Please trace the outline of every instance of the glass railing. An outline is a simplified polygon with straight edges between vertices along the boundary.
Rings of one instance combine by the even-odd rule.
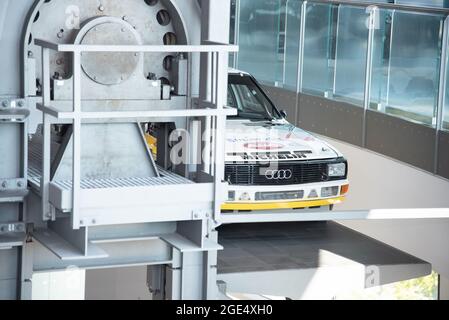
[[[374,1],[378,6],[369,5],[370,1],[339,2],[288,0],[233,0],[235,21],[239,23],[233,30],[241,50],[233,61],[236,68],[250,72],[264,83],[340,101],[402,118],[428,126],[449,130],[449,92],[445,85],[449,70],[445,37],[445,21],[449,11],[414,8],[409,6],[420,6],[424,3],[430,7],[443,8],[449,1],[396,0],[394,5],[391,1]],[[440,88],[446,90],[440,95]]]
[[[284,87],[296,89],[297,87],[299,55],[299,42],[301,26],[301,9],[302,1],[296,0],[287,0],[286,5],[286,21],[285,44],[285,57],[283,83]]]
[[[285,1],[279,0],[264,0],[260,1],[248,0],[241,0],[239,6],[240,11],[239,16],[239,43],[240,51],[238,55],[238,65],[239,69],[250,71],[256,77],[262,81],[268,82],[283,83],[284,46],[285,42]]]
[[[301,86],[303,92],[313,94],[328,96],[329,92],[332,92],[335,66],[335,38],[336,30],[335,26],[336,16],[336,11],[334,6],[326,4],[315,3],[311,3],[306,6],[306,20],[304,24],[304,45],[302,61],[302,79]]]
[[[443,27],[445,17],[441,15],[434,15],[392,10],[380,10],[379,28],[375,30],[376,35],[374,43],[375,51],[373,58],[373,75],[370,104],[370,108],[393,115],[403,117],[430,126],[436,126],[436,111],[438,106]]]
[[[343,5],[338,8],[338,12],[336,44],[335,76],[334,81],[333,94],[336,99],[341,99],[363,107],[364,100],[367,62],[367,53],[369,33],[368,25],[369,13],[365,8]]]

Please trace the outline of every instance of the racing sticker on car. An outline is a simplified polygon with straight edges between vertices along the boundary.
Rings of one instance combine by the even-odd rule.
[[[244,148],[249,149],[260,150],[271,151],[275,150],[279,150],[285,147],[283,144],[273,142],[265,141],[256,141],[254,142],[249,142],[244,144]]]

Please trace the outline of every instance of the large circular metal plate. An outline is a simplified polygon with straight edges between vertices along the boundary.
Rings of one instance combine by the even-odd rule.
[[[31,56],[35,58],[39,67],[41,59],[41,48],[34,45],[34,39],[42,39],[60,44],[80,44],[84,35],[94,26],[90,23],[94,20],[98,26],[100,19],[111,18],[124,22],[131,26],[138,35],[141,45],[163,45],[164,36],[170,32],[174,33],[180,44],[186,44],[187,40],[185,21],[181,20],[181,15],[176,12],[178,5],[172,4],[171,1],[160,0],[150,4],[143,0],[104,0],[100,1],[86,0],[35,0],[37,4],[34,13],[39,12],[37,19],[34,14],[28,24],[30,32],[31,42],[26,48]],[[163,60],[169,54],[165,53],[141,53],[142,76],[146,77],[149,73],[153,73],[160,77],[172,78],[169,71],[164,68]],[[58,75],[64,79],[69,79],[72,75],[71,54],[63,52],[59,53],[50,51],[50,64],[51,75]],[[157,16],[161,10],[169,11],[170,23],[165,26],[167,16],[159,22]],[[42,79],[41,68],[37,67],[34,73],[29,73],[38,79]],[[187,19],[193,19],[193,15],[187,14]],[[196,24],[188,27],[196,29]],[[83,28],[88,25],[88,29]]]
[[[114,85],[119,84],[129,79],[136,69],[138,65],[140,57],[139,53],[125,52],[127,53],[99,52],[84,52],[82,56],[82,67],[87,76],[95,82],[105,85]],[[98,25],[89,30],[82,39],[81,43],[87,45],[137,45],[138,41],[133,30],[129,27],[122,23],[110,22],[106,22]]]

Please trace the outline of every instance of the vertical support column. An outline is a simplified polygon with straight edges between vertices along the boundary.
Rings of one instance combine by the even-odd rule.
[[[47,114],[43,112],[43,130],[42,134],[43,138],[42,167],[41,187],[42,203],[42,212],[43,220],[47,221],[53,218],[51,213],[49,201],[49,189],[51,170],[51,125],[50,120]],[[50,50],[47,48],[43,48],[42,51],[42,88],[43,106],[49,106],[50,102]]]
[[[442,300],[449,300],[449,279],[445,277],[441,276],[439,276],[439,299]]]
[[[214,145],[215,145],[214,155],[215,165],[215,170],[214,174],[215,178],[215,192],[214,215],[215,221],[218,221],[221,213],[222,196],[223,194],[222,185],[224,178],[225,154],[226,116],[221,113],[216,120],[216,128]],[[227,70],[228,64],[228,57],[226,52],[219,52],[218,55],[217,67],[216,100],[217,110],[222,111],[227,102],[228,74]]]
[[[389,105],[390,99],[390,87],[392,63],[391,55],[394,41],[395,31],[394,33],[395,23],[396,9],[393,9],[391,15],[390,37],[389,49],[388,56],[388,63],[387,78],[386,97],[385,106],[382,107],[383,111],[384,111],[387,105]]]
[[[20,277],[21,281],[19,291],[20,289],[20,300],[32,300],[32,287],[33,265],[33,243],[28,238],[26,242],[21,249],[21,254]]]
[[[378,21],[378,16],[379,12],[377,7],[370,7],[369,10],[368,39],[367,48],[366,63],[365,80],[364,103],[364,109],[362,129],[362,146],[366,148],[367,130],[366,126],[367,122],[367,111],[369,110],[371,98],[372,71],[374,39],[374,35],[376,28],[376,21]]]
[[[217,272],[217,266],[218,262],[217,257],[217,251],[209,251],[204,253],[203,262],[204,267],[203,272],[203,295],[204,299],[211,300],[216,300],[218,297]],[[209,239],[218,242],[218,231],[212,231],[209,235]]]
[[[336,93],[337,71],[338,66],[337,62],[339,51],[340,28],[341,14],[341,5],[339,4],[335,6],[337,7],[332,6],[331,8],[332,12],[332,19],[334,19],[334,8],[336,8],[337,14],[336,24],[335,31],[335,47],[333,57],[332,55],[333,61],[333,66],[334,70],[333,74],[332,93],[332,100]],[[334,26],[333,21],[331,27],[333,33],[334,31]]]
[[[204,120],[203,130],[202,135],[204,137],[202,143],[203,155],[202,159],[203,165],[203,170],[205,173],[212,174],[211,167],[211,160],[210,162],[211,154],[211,133],[212,121],[211,117],[206,117]]]
[[[181,270],[183,265],[182,262],[182,253],[178,250],[172,247],[172,265],[166,267],[165,278],[165,285],[163,289],[164,291],[163,295],[166,300],[181,300],[183,296],[182,293],[182,272]]]
[[[234,32],[235,30],[234,39],[234,43],[235,45],[239,45],[240,37],[240,19],[241,5],[240,0],[236,0],[235,17],[235,26]],[[236,68],[238,68],[239,53],[238,52],[234,52],[236,53],[233,53],[234,57],[234,63],[233,67]]]
[[[212,63],[211,68],[212,86],[211,84],[212,92],[212,97],[213,95],[212,103],[216,105],[218,110],[221,107],[218,102],[219,96],[218,98],[220,88],[219,85],[219,53],[215,51],[212,55]],[[211,149],[211,172],[215,175],[216,168],[217,164],[216,157],[216,153],[217,125],[218,117],[211,117],[211,142],[212,140]],[[227,86],[227,82],[225,85]]]
[[[303,89],[303,68],[304,54],[305,34],[305,30],[307,14],[306,15],[307,5],[307,1],[304,1],[301,6],[301,16],[300,27],[299,48],[298,57],[297,80],[297,84],[296,111],[295,120],[298,125],[300,120],[299,118],[300,112],[299,113],[300,103],[300,95]]]
[[[202,24],[201,37],[202,42],[211,41],[222,43],[229,43],[230,17],[230,0],[201,0],[201,20]],[[213,89],[212,84],[214,81],[212,73],[213,63],[213,54],[207,53],[202,53],[201,55],[200,98],[199,96],[200,106],[203,101],[212,102]],[[212,126],[212,118],[206,118],[202,126],[203,130],[202,134],[206,141],[203,141],[203,147],[205,158],[206,158],[203,162],[203,170],[208,173],[212,174],[214,171],[210,171],[211,163],[208,163],[209,155],[211,151],[209,148],[210,142],[207,140],[210,136],[210,129]],[[227,55],[225,59],[229,59]]]
[[[446,102],[446,96],[445,96],[447,85],[447,77],[448,58],[449,32],[449,17],[446,17],[443,26],[443,34],[441,60],[440,69],[439,90],[438,103],[435,118],[436,116],[436,131],[435,144],[434,167],[434,173],[437,174],[438,172],[439,160],[438,162],[439,154],[439,141],[440,133],[443,128],[443,117],[444,109]]]
[[[284,49],[283,62],[282,87],[284,87],[286,83],[286,76],[287,50],[288,33],[289,17],[288,12],[289,6],[289,2],[292,0],[286,0],[285,7],[285,11],[283,14],[285,15],[284,34],[284,45],[283,43]],[[278,33],[280,36],[280,29]]]
[[[72,138],[73,142],[72,175],[72,223],[74,229],[79,229],[81,224],[79,213],[80,200],[81,182],[81,78],[81,54],[78,50],[73,53],[73,110],[74,114],[73,123],[73,134]]]

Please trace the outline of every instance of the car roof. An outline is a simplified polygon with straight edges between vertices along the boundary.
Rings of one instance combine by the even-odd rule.
[[[244,71],[238,70],[239,69],[229,68],[228,71],[229,74],[232,75],[241,75],[239,74],[247,75],[249,76],[250,74]]]

